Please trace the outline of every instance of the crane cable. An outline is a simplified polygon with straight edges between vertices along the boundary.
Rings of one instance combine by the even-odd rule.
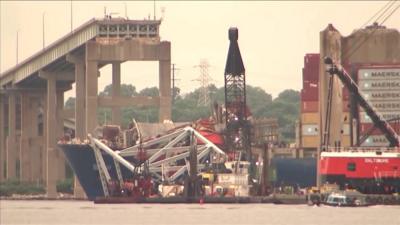
[[[371,17],[359,28],[361,29],[371,22],[371,19],[372,21],[374,17],[375,18],[381,11],[387,7],[388,7],[389,4],[393,4],[392,5],[397,1],[395,0],[393,2],[391,1],[393,0],[389,1],[379,10]],[[379,20],[380,17],[379,17],[375,19],[375,21]],[[383,13],[380,15],[383,15],[384,11]]]
[[[362,29],[372,20],[380,13],[382,13],[374,20],[377,21],[393,4],[397,1],[395,0],[393,1],[389,1],[380,9],[371,17],[358,29],[360,30]],[[360,41],[362,38],[362,36],[358,36],[360,37],[356,37],[353,45],[346,51],[344,51],[342,55],[344,56],[345,55],[353,49],[356,44],[360,43]],[[384,12],[381,11],[384,10]]]
[[[395,9],[388,14],[378,26],[374,27],[371,33],[367,35],[363,41],[359,42],[358,46],[357,44],[356,44],[352,46],[356,46],[350,52],[350,50],[343,54],[342,59],[342,61],[344,61],[355,53],[378,29],[381,26],[389,19],[400,6],[400,3]],[[394,5],[392,4],[376,19],[380,19],[384,13],[386,13],[388,9],[392,7]],[[392,2],[395,3],[396,1]]]

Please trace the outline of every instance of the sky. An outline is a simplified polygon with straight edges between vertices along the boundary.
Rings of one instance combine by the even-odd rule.
[[[160,27],[161,40],[170,41],[172,62],[180,69],[176,71],[176,84],[185,94],[201,86],[198,80],[201,69],[197,66],[204,58],[210,65],[209,70],[210,82],[219,87],[223,86],[224,69],[229,45],[228,32],[229,27],[237,27],[239,31],[239,45],[246,70],[246,84],[260,87],[275,97],[282,91],[286,89],[300,90],[302,86],[302,71],[305,53],[319,53],[319,33],[331,23],[345,36],[358,29],[388,2],[386,1],[297,1],[293,2],[285,1],[175,1],[72,1],[0,1],[0,38],[0,72],[4,71],[15,66],[17,59],[16,54],[17,32],[18,30],[18,61],[20,62],[43,48],[43,17],[44,19],[44,42],[46,46],[70,32],[72,27],[76,28],[92,18],[103,18],[105,11],[115,17],[121,16],[136,19],[153,18],[154,8],[157,18],[164,18]],[[125,62],[121,69],[122,82],[136,86],[137,90],[158,85],[158,62]],[[101,76],[99,80],[99,91],[103,90],[105,86],[111,83],[111,65],[101,69]],[[383,24],[390,28],[400,29],[400,9]],[[75,95],[73,90],[66,93],[65,99]]]

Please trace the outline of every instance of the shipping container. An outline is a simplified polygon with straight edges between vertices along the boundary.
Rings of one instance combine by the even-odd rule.
[[[384,135],[370,135],[361,145],[361,146],[366,147],[388,147],[389,145],[389,143]]]
[[[318,148],[320,144],[320,140],[319,135],[314,135],[316,136],[302,136],[302,147],[305,148]]]
[[[374,126],[373,123],[360,123],[359,125],[360,135],[364,135],[365,134]],[[390,124],[393,129],[398,133],[400,134],[400,123],[392,122]],[[383,134],[378,128],[374,128],[376,129],[370,134],[373,135],[383,135]]]
[[[400,91],[396,90],[365,90],[361,92],[361,93],[366,100],[370,102],[391,101],[395,101],[400,99]]]
[[[304,65],[305,67],[309,67],[318,66],[319,68],[320,58],[320,54],[318,53],[309,53],[311,54],[306,54],[304,57]]]
[[[358,85],[360,90],[363,91],[374,90],[372,91],[379,90],[385,90],[400,91],[400,80],[392,80],[386,79],[388,80],[368,80],[358,81]]]
[[[380,112],[380,115],[384,118],[382,119],[388,120],[400,117],[400,112]],[[362,110],[360,110],[360,116],[359,114],[360,123],[372,123],[372,121],[368,115]]]
[[[392,67],[394,68],[384,68],[380,67],[382,68],[363,68],[358,70],[358,81],[375,80],[400,80],[400,67],[398,68]]]
[[[373,106],[378,112],[383,113],[390,112],[393,114],[400,113],[400,100],[395,100],[393,101],[379,101],[369,102],[371,106]],[[364,111],[360,106],[359,108],[360,112]]]
[[[312,84],[308,84],[309,88],[301,90],[301,101],[318,101],[319,97],[318,87],[312,87],[313,84],[311,83]]]
[[[302,188],[316,186],[317,168],[316,158],[302,158],[298,159],[290,158],[272,158],[271,161],[271,169],[273,172],[270,177],[274,177],[273,181],[274,185],[279,186],[298,186]]]
[[[304,67],[302,70],[303,76],[303,80],[313,81],[318,82],[319,78],[319,66],[315,66],[317,67]]]
[[[320,114],[317,112],[314,112],[310,113],[301,113],[301,123],[304,124],[318,124],[320,119]]]
[[[319,125],[315,123],[311,124],[302,124],[302,135],[305,136],[312,136],[319,135]]]
[[[314,112],[319,112],[319,102],[317,101],[301,101],[301,113]]]

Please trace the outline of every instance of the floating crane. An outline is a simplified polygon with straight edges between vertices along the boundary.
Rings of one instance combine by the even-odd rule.
[[[225,90],[225,104],[226,110],[225,115],[226,129],[227,133],[226,137],[227,149],[235,153],[235,157],[239,160],[244,155],[247,161],[251,161],[250,136],[250,123],[247,118],[250,114],[246,103],[246,83],[245,70],[238,43],[238,30],[235,26],[229,29],[229,38],[230,42],[224,74]]]

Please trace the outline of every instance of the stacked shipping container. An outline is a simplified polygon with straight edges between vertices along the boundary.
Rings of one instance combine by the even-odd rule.
[[[301,91],[301,144],[303,148],[317,148],[319,144],[319,103],[319,87],[318,89],[319,81],[319,61],[320,59],[319,54],[306,54],[304,58],[303,79],[303,87]]]
[[[354,75],[362,94],[386,120],[400,117],[400,65],[365,65],[359,64],[353,66],[355,73]],[[319,131],[320,127],[319,122],[320,117],[319,110],[319,64],[320,58],[319,54],[306,54],[304,58],[304,65],[302,77],[303,79],[303,87],[301,91],[301,137],[301,147],[306,148],[317,148],[320,142]],[[342,147],[350,146],[350,92],[344,87],[342,91],[343,99],[343,107]],[[388,142],[382,133],[376,128],[361,146],[387,146]],[[359,106],[359,135],[360,137],[367,133],[373,126],[371,119],[366,114]],[[400,121],[389,122],[395,130],[400,133]]]
[[[306,148],[317,148],[320,143],[320,125],[319,121],[320,117],[319,110],[319,72],[320,54],[306,54],[304,58],[304,65],[302,79],[303,77],[303,87],[301,91],[301,116],[300,120],[301,122],[301,147]],[[349,91],[344,87],[342,92],[343,98],[343,128],[342,146],[350,146],[350,118],[349,113],[350,109],[349,100]]]
[[[363,95],[381,115],[384,119],[389,120],[400,116],[400,65],[374,65],[364,66],[360,65],[357,73],[358,79],[358,85]],[[388,142],[382,133],[377,129],[375,129],[371,136],[362,143],[362,146],[387,146]],[[360,107],[359,112],[360,123],[359,125],[360,135],[363,135],[369,131],[373,126],[371,119],[368,116]],[[390,122],[395,131],[400,132],[400,124],[396,121]]]

